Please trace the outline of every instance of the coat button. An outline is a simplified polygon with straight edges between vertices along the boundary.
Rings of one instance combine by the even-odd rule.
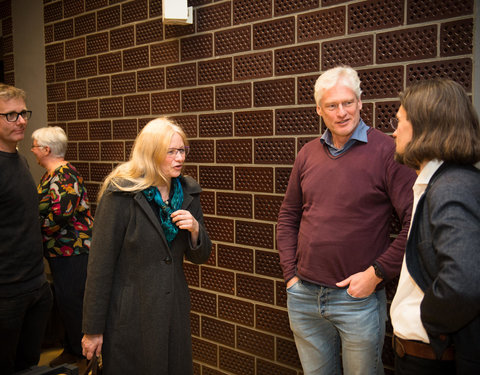
[[[170,256],[166,256],[168,257],[164,258],[164,262],[167,264],[171,264],[172,262],[172,258]]]

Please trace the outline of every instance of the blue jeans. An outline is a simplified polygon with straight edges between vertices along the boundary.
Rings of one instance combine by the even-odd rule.
[[[324,287],[301,280],[287,289],[287,302],[290,322],[290,326],[294,334],[296,345],[305,375],[316,375],[321,374],[330,375],[342,373],[342,365],[345,374],[374,375],[383,374],[384,370],[381,358],[385,333],[386,311],[386,297],[384,289],[380,290],[365,298],[354,298],[347,293],[347,289],[339,289]],[[342,363],[340,360],[340,347],[342,351]]]

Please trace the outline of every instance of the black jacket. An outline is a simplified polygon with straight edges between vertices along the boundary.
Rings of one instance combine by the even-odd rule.
[[[461,166],[444,163],[432,177],[424,194],[419,201],[412,224],[406,250],[406,262],[410,274],[425,294],[421,307],[421,319],[436,353],[439,358],[446,347],[453,343],[455,347],[457,368],[457,374],[480,374],[480,171],[470,166]]]

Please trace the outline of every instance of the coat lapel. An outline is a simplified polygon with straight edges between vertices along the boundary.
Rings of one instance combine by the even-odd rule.
[[[191,183],[189,178],[182,177],[181,180],[184,195],[184,199],[182,205],[182,209],[188,209],[188,208],[193,200],[193,198],[192,194],[196,194],[201,192],[201,189],[200,189]]]
[[[164,242],[167,249],[169,248],[163,229],[157,217],[153,211],[145,196],[144,196],[142,192],[135,193],[134,199],[138,204],[150,221],[160,235]],[[186,210],[191,204],[193,200],[192,192],[190,186],[184,178],[182,185],[184,197],[181,209]]]
[[[188,208],[191,203],[193,199],[193,198],[189,193],[184,191],[184,199],[182,205],[182,209],[184,210]]]
[[[423,259],[427,258],[429,254],[420,254],[420,250],[418,247],[420,241],[432,241],[432,236],[430,232],[428,218],[429,216],[426,198],[429,191],[438,178],[448,166],[448,163],[443,163],[432,176],[425,191],[420,198],[415,211],[408,240],[407,240],[405,256],[407,268],[410,274],[420,288],[424,291],[432,284],[433,280],[427,271],[428,267],[423,263]]]
[[[423,214],[423,209],[425,201],[426,193],[424,193],[420,198],[418,202],[412,223],[412,226],[410,230],[410,234],[407,241],[405,256],[406,263],[408,271],[419,287],[424,291],[425,291],[428,286],[428,283],[425,279],[423,275],[421,262],[419,256],[417,247],[418,241],[419,222]]]
[[[158,219],[154,213],[151,207],[142,192],[140,192],[135,194],[134,199],[138,204],[148,218],[159,234],[163,240],[167,249],[169,248],[164,232]]]

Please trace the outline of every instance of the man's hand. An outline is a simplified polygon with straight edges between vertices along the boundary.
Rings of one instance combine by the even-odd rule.
[[[382,280],[375,275],[375,271],[372,265],[363,272],[359,272],[350,276],[346,279],[335,284],[340,288],[344,288],[348,286],[347,292],[353,297],[358,298],[363,298],[367,297],[374,292],[376,287]]]
[[[297,282],[299,281],[299,278],[296,276],[294,276],[294,277],[290,279],[287,283],[286,287],[287,289],[289,288]]]

